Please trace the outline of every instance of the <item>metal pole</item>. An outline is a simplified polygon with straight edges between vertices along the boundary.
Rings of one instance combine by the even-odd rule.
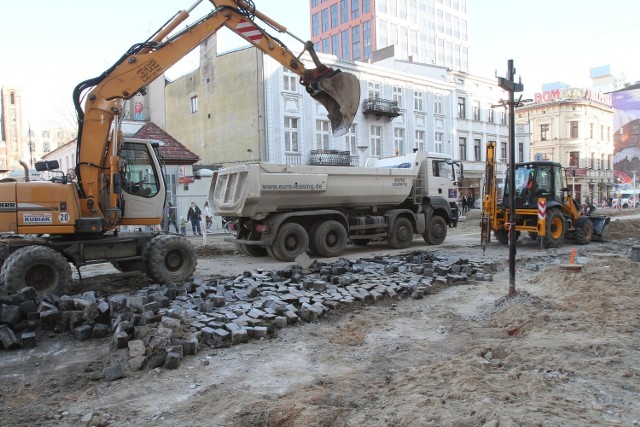
[[[510,224],[509,233],[509,296],[516,295],[515,276],[516,241],[517,239],[515,215],[515,149],[515,107],[514,92],[523,92],[523,84],[514,82],[515,70],[513,60],[508,60],[508,78],[499,78],[498,81],[500,87],[509,92],[509,139],[510,143],[509,158],[509,212],[509,220]]]

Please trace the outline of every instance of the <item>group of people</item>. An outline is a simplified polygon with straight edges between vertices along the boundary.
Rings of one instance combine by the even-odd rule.
[[[461,199],[461,204],[462,212],[463,214],[467,212],[472,208],[474,207],[475,199],[470,195],[466,195],[468,196],[462,196]]]
[[[166,231],[170,231],[171,226],[173,226],[176,232],[187,236],[187,225],[191,223],[191,227],[193,235],[198,235],[202,236],[201,218],[203,213],[205,218],[205,232],[210,234],[213,221],[213,215],[210,209],[208,202],[205,202],[203,209],[201,210],[195,202],[192,202],[188,210],[186,218],[181,215],[179,226],[177,220],[178,216],[177,212],[177,208],[173,206],[172,202],[168,202],[165,215],[166,221]]]

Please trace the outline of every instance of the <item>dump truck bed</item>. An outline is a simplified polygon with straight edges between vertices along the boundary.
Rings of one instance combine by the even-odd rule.
[[[423,151],[402,156],[380,159],[373,159],[364,167],[335,166],[282,165],[261,162],[224,168],[218,171],[213,197],[213,211],[218,215],[234,217],[248,217],[259,218],[278,211],[340,207],[352,207],[390,206],[399,204],[411,195],[414,180],[418,174],[421,162],[427,157]]]

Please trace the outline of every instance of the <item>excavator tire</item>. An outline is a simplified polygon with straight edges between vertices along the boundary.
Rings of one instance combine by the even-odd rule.
[[[399,249],[403,249],[409,247],[413,241],[414,231],[412,224],[410,220],[404,217],[397,217],[394,222],[391,232],[387,239],[388,243],[392,248]]]
[[[146,267],[146,273],[153,280],[162,284],[175,283],[182,283],[188,280],[192,276],[196,266],[197,260],[195,250],[193,246],[184,236],[168,234],[166,235],[159,235],[150,240],[145,246],[143,252],[143,260]]]
[[[237,244],[239,252],[247,256],[256,257],[263,257],[269,255],[265,247],[254,245],[241,244]]]
[[[296,257],[305,252],[308,248],[309,242],[309,238],[306,231],[302,225],[290,222],[282,225],[278,231],[276,238],[273,242],[271,249],[276,259],[283,261],[293,261]]]
[[[0,272],[0,280],[10,293],[14,293],[25,287],[33,287],[39,296],[50,293],[61,295],[65,294],[71,282],[72,276],[70,265],[66,258],[54,249],[44,246],[33,245],[18,249],[7,257]]]
[[[312,245],[318,254],[324,257],[337,257],[343,253],[348,243],[348,237],[347,232],[342,224],[334,220],[328,220],[320,223],[314,231],[310,239],[310,248]],[[311,243],[313,240],[313,245]]]
[[[437,215],[433,215],[430,220],[429,224],[426,231],[423,235],[423,238],[426,243],[430,245],[438,245],[442,244],[445,240],[447,235],[448,228],[445,219],[441,216]]]
[[[575,229],[575,240],[577,244],[581,245],[585,245],[591,242],[593,238],[593,225],[591,221],[588,217],[580,217],[576,220]]]
[[[143,261],[137,260],[131,261],[117,261],[111,262],[114,268],[121,272],[125,273],[132,272],[139,272],[146,273],[145,265]]]
[[[559,248],[562,244],[564,239],[565,229],[564,218],[562,213],[557,209],[553,209],[548,212],[546,222],[546,232],[543,241],[544,248]]]

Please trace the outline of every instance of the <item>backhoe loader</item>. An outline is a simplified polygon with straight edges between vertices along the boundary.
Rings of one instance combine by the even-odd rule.
[[[251,0],[210,0],[214,9],[194,24],[173,33],[201,0],[188,9],[180,11],[147,40],[133,45],[109,68],[97,77],[82,82],[73,90],[73,99],[78,118],[76,180],[70,179],[61,172],[48,182],[0,182],[0,282],[12,293],[24,287],[32,287],[40,294],[66,292],[72,277],[70,263],[80,272],[80,266],[109,262],[122,271],[143,271],[154,281],[162,283],[179,283],[188,280],[196,268],[195,250],[183,236],[164,232],[120,232],[123,226],[154,226],[160,224],[166,197],[165,184],[157,151],[157,142],[123,138],[120,128],[124,101],[130,99],[201,43],[225,26],[296,74],[309,94],[326,108],[335,135],[344,134],[354,119],[360,100],[360,86],[356,76],[321,64],[310,42],[305,43],[301,56],[296,56],[277,39],[272,37],[257,23],[257,19],[278,32],[287,32],[286,28],[256,10]],[[57,160],[36,164],[39,171],[59,169]],[[306,69],[300,59],[303,53],[309,54],[316,68]]]
[[[602,215],[584,215],[568,187],[566,169],[556,162],[548,161],[540,161],[516,163],[514,167],[514,179],[515,185],[513,190],[508,186],[509,179],[506,179],[504,194],[500,197],[498,190],[496,172],[495,142],[489,142],[486,147],[486,164],[482,206],[481,227],[481,243],[484,248],[490,241],[492,230],[496,239],[501,243],[509,243],[508,235],[510,231],[516,233],[516,238],[525,231],[534,240],[539,239],[544,248],[556,248],[561,246],[565,239],[569,239],[580,245],[587,244],[592,241],[608,241],[610,217]],[[515,223],[510,224],[510,203],[512,190],[515,207]]]

